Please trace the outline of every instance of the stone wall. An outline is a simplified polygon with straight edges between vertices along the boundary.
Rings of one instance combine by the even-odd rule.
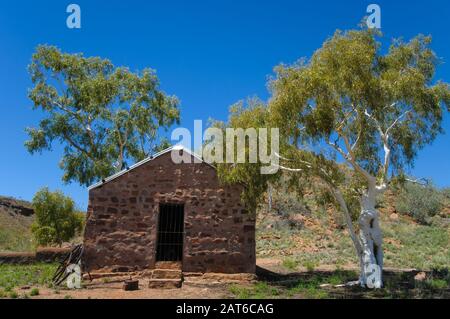
[[[240,199],[241,186],[221,186],[214,168],[205,163],[177,164],[172,163],[170,151],[90,191],[87,221],[85,232],[85,264],[88,271],[131,271],[155,268],[156,244],[159,204],[170,203],[184,204],[185,212],[185,237],[183,255],[183,272],[255,273],[255,217],[245,209]]]
[[[72,247],[67,248],[39,248],[34,252],[8,252],[0,253],[0,264],[22,264],[45,263],[49,263],[60,262],[71,253]]]

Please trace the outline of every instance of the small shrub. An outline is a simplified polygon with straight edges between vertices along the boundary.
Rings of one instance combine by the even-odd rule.
[[[0,289],[0,298],[5,298],[6,296],[6,292],[2,289]]]
[[[298,194],[291,191],[284,185],[279,190],[274,190],[272,195],[273,201],[272,211],[279,217],[279,221],[275,225],[275,229],[287,229],[294,230],[303,228],[304,224],[301,217],[304,216],[311,216],[311,211],[306,204],[303,198]]]
[[[72,296],[68,295],[66,295],[65,294],[64,299],[72,299]]]
[[[33,288],[30,293],[31,296],[38,296],[40,293],[38,288]]]
[[[398,194],[395,206],[397,211],[402,214],[408,215],[410,216],[420,223],[427,225],[431,223],[431,218],[441,212],[442,207],[443,197],[441,193],[432,186],[423,186],[418,184],[408,183]]]
[[[443,196],[447,198],[448,199],[450,199],[450,188],[444,188],[442,191]]]
[[[229,288],[230,292],[239,299],[249,299],[250,296],[249,289],[236,285],[231,285]]]
[[[9,298],[13,299],[17,299],[18,297],[18,296],[17,292],[13,291],[12,290],[9,294]]]
[[[299,262],[292,258],[287,258],[285,259],[284,259],[282,264],[283,266],[284,267],[290,270],[295,270],[298,266]]]
[[[307,270],[309,272],[313,272],[315,270],[316,264],[314,262],[310,261],[305,261],[303,264],[303,265]]]
[[[449,288],[449,286],[446,280],[442,279],[431,279],[426,282],[428,287],[429,286],[432,289],[437,289],[439,290]]]
[[[35,194],[32,202],[35,213],[35,219],[31,230],[36,241],[39,245],[60,244],[73,238],[76,234],[82,230],[83,224],[83,216],[77,213],[75,209],[75,203],[71,198],[66,196],[61,192],[50,192],[48,188],[44,188]]]

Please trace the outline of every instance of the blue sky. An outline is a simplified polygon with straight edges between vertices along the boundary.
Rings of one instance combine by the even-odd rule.
[[[61,180],[62,172],[57,165],[62,153],[60,147],[55,146],[53,152],[30,156],[22,145],[27,138],[24,127],[36,125],[41,115],[32,111],[26,92],[31,85],[26,68],[37,44],[55,45],[68,52],[82,52],[88,56],[100,56],[108,58],[116,65],[124,65],[135,71],[148,67],[156,69],[163,89],[168,93],[177,95],[181,100],[182,126],[191,128],[195,119],[226,119],[229,106],[240,99],[256,95],[264,99],[268,97],[266,86],[267,79],[272,73],[273,67],[282,62],[291,63],[303,56],[309,56],[337,29],[349,29],[357,27],[370,3],[380,4],[382,11],[382,29],[385,40],[401,36],[408,39],[419,33],[434,35],[433,48],[445,62],[439,67],[436,78],[450,82],[450,28],[449,24],[450,2],[446,0],[410,1],[355,1],[217,1],[131,1],[56,0],[18,1],[0,1],[0,143],[2,154],[0,158],[0,194],[30,199],[37,190],[43,186],[62,190],[73,197],[82,209],[87,205],[87,189],[74,184],[64,185]],[[446,116],[444,126],[448,134],[438,138],[433,145],[421,151],[412,174],[432,178],[438,186],[450,186],[450,118]],[[79,4],[82,11],[82,30],[71,30],[66,27],[66,7],[71,3]]]

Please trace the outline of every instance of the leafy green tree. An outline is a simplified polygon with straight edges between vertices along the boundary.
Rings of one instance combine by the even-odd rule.
[[[360,30],[345,32],[336,32],[308,61],[304,60],[294,65],[278,67],[276,77],[271,83],[273,95],[270,107],[275,122],[283,132],[287,146],[295,161],[294,168],[319,176],[327,185],[345,215],[361,266],[360,285],[376,287],[382,285],[382,272],[375,276],[371,275],[374,264],[383,269],[382,233],[379,224],[379,215],[375,207],[377,196],[383,193],[394,177],[403,175],[404,168],[412,165],[418,151],[433,141],[442,130],[441,125],[444,111],[450,106],[450,89],[448,83],[432,83],[438,58],[430,48],[431,37],[418,36],[407,43],[400,40],[394,41],[387,53],[383,55],[376,31]],[[358,230],[360,236],[356,235],[351,219],[352,211],[355,198],[359,204]],[[316,146],[307,153],[309,159],[301,158],[305,151],[302,142]]]
[[[29,70],[34,87],[29,91],[29,97],[34,104],[34,109],[40,109],[45,115],[37,128],[26,128],[30,138],[25,144],[30,154],[51,149],[53,143],[58,142],[64,146],[64,153],[60,165],[64,172],[63,180],[67,182],[76,181],[83,185],[88,185],[99,179],[104,178],[122,169],[128,159],[139,161],[146,157],[156,149],[159,143],[158,132],[179,121],[178,99],[167,95],[159,89],[159,82],[153,70],[146,69],[141,73],[134,73],[124,67],[115,67],[110,61],[94,57],[87,58],[80,54],[72,54],[62,53],[58,48],[50,46],[39,46],[33,55]]]
[[[82,230],[84,217],[76,212],[74,203],[71,198],[66,196],[61,192],[50,192],[47,188],[43,188],[35,194],[32,202],[35,213],[35,220],[32,226],[32,232],[38,245],[60,244],[70,240],[78,233]]]
[[[219,177],[222,182],[230,184],[239,184],[244,185],[244,191],[242,194],[242,199],[250,211],[254,212],[260,203],[269,183],[278,181],[279,174],[261,174],[261,167],[267,164],[249,162],[250,143],[246,139],[244,153],[246,159],[244,163],[230,165],[222,162],[216,164]],[[260,100],[255,98],[247,100],[247,103],[241,101],[230,107],[230,115],[227,123],[216,121],[212,121],[212,127],[218,128],[222,130],[222,134],[226,137],[226,128],[242,129],[244,130],[254,128],[265,128],[269,126],[269,115],[266,105]],[[236,161],[237,153],[237,149],[236,147],[232,150]],[[270,146],[270,136],[268,136],[269,142]],[[226,152],[226,147],[224,143],[224,149]]]
[[[293,65],[281,65],[276,68],[276,75],[270,82],[272,96],[269,101],[267,112],[269,119],[265,122],[280,129],[281,140],[280,163],[279,168],[293,178],[292,184],[300,190],[307,185],[301,182],[319,178],[330,197],[343,213],[361,266],[359,283],[370,288],[382,286],[383,262],[382,235],[379,223],[379,214],[375,207],[377,197],[384,192],[391,182],[404,180],[403,171],[412,165],[419,150],[431,143],[442,130],[441,125],[444,111],[450,107],[450,89],[447,83],[433,81],[438,58],[430,48],[430,37],[419,36],[406,43],[400,40],[394,41],[387,53],[383,54],[377,32],[372,30],[354,30],[346,32],[337,32],[309,59],[303,59]],[[265,180],[254,178],[256,173],[240,165],[241,173],[234,164],[231,169],[239,178],[254,186],[245,190],[250,196],[260,196]],[[378,265],[380,272],[373,272]],[[354,226],[354,216],[358,222]]]

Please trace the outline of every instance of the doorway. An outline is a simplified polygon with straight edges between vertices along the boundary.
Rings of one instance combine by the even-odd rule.
[[[184,237],[184,204],[160,204],[159,209],[159,217],[157,241],[156,260],[157,262],[162,261],[182,261]]]

